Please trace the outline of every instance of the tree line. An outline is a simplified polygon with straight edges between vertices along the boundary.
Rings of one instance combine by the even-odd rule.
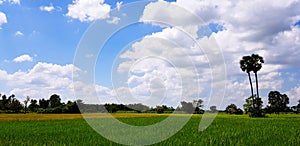
[[[282,113],[296,113],[296,114],[300,113],[300,101],[299,99],[298,104],[290,107],[288,106],[289,102],[289,99],[287,95],[286,94],[282,94],[278,91],[270,91],[270,92],[268,95],[268,105],[264,108],[262,108],[262,101],[260,102],[261,110],[260,108],[261,115],[269,114],[273,114],[273,113],[277,114]],[[243,105],[244,111],[239,108],[234,104],[231,104],[226,107],[225,112],[229,114],[244,114],[242,113],[249,114],[251,117],[251,111],[252,113],[254,109],[251,109],[253,104],[252,101],[252,99],[254,98],[250,97],[246,99],[246,103]]]
[[[61,99],[59,95],[55,94],[51,95],[49,99],[45,99],[43,98],[38,100],[38,101],[35,99],[31,99],[28,97],[24,100],[24,104],[23,104],[16,98],[14,94],[11,95],[7,97],[6,95],[1,95],[0,93],[0,113],[25,113],[29,112],[44,113],[80,113],[79,109],[76,102],[68,101],[67,103],[61,102]],[[26,105],[29,104],[28,106]]]
[[[175,108],[164,105],[154,107],[150,107],[140,103],[123,105],[125,104],[105,103],[107,104],[84,104],[83,100],[69,101],[66,103],[62,102],[60,96],[56,94],[51,95],[49,99],[45,99],[43,98],[38,100],[34,99],[30,99],[30,97],[28,97],[24,100],[23,104],[16,98],[14,94],[10,96],[2,95],[0,93],[0,113],[29,113],[27,112],[36,113],[80,113],[80,112],[84,113],[107,112],[113,113],[120,112],[129,112],[144,113],[148,112],[153,113],[171,113],[176,110],[183,111],[181,112],[192,114],[192,113],[199,114],[205,113],[202,107],[203,100],[199,99],[192,102],[188,102],[182,101],[180,107]],[[215,110],[217,108],[212,108]]]

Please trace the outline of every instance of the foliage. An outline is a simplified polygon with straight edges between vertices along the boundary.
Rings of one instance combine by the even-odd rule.
[[[247,73],[250,85],[251,91],[251,95],[254,96],[253,89],[253,88],[250,72],[253,70],[252,65],[252,61],[251,56],[243,56],[242,60],[240,60],[240,67],[242,71]]]
[[[214,113],[218,111],[216,106],[211,106],[210,109],[211,112]]]
[[[182,108],[181,106],[181,110],[185,112],[186,113],[190,114],[194,113],[195,109],[195,106],[194,108],[193,103],[189,102],[182,101],[181,104]]]
[[[24,113],[28,112],[27,111],[27,105],[30,100],[30,97],[28,95],[24,101],[24,106],[25,104],[24,108],[25,106]]]
[[[44,109],[48,108],[50,104],[49,101],[50,100],[46,100],[43,98],[44,99],[40,99],[39,102],[39,108],[43,108]]]
[[[7,98],[7,96],[6,95],[2,95],[2,99],[0,101],[0,112],[13,113],[17,113],[21,112],[22,108],[23,110],[23,105],[21,104],[19,100],[16,99],[14,94],[13,94]],[[0,96],[1,98],[1,93]]]
[[[201,108],[203,107],[202,102],[203,104],[203,100],[201,99],[197,99],[199,100],[193,100],[193,102],[189,102],[183,101],[181,102],[181,106],[180,110],[186,113],[191,114],[203,114],[204,112],[203,108],[202,110]]]
[[[56,94],[54,94],[50,96],[49,103],[51,108],[60,107],[58,106],[62,105],[60,96]]]
[[[262,108],[262,103],[263,103],[260,97],[259,99],[255,94],[254,97],[250,97],[246,99],[246,104],[244,104],[244,108],[247,114],[249,114],[250,117],[265,117],[265,114]]]
[[[158,114],[164,113],[164,108],[161,106],[156,106],[156,108],[155,109]]]
[[[39,107],[38,103],[37,105],[37,100],[33,99],[31,99],[30,104],[28,107],[31,112],[37,112],[37,110]]]
[[[269,106],[268,104],[267,111],[270,113],[276,113],[278,114],[280,112],[288,112],[289,110],[288,106],[287,106],[289,103],[289,99],[287,95],[285,94],[281,94],[280,92],[276,91],[270,91],[270,93],[268,95],[268,100]]]
[[[243,56],[242,60],[240,60],[240,67],[242,70],[242,71],[247,73],[249,79],[251,91],[251,97],[245,100],[248,103],[244,104],[244,108],[246,111],[246,113],[250,112],[249,116],[252,117],[263,117],[264,115],[262,108],[262,101],[259,95],[258,80],[257,73],[262,67],[262,63],[264,63],[264,61],[263,57],[262,57],[257,54],[253,54],[250,56]],[[254,72],[256,81],[256,88],[257,94],[255,95],[254,96],[252,82],[250,72]]]
[[[240,108],[236,108],[238,107],[234,104],[231,104],[227,106],[225,110],[226,113],[229,114],[233,114],[242,115],[243,113],[243,112]]]

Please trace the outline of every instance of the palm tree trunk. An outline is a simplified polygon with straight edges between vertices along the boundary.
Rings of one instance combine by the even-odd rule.
[[[252,97],[251,95],[252,99],[252,107],[255,108],[254,105],[254,95],[252,82],[251,77],[249,72],[248,74],[250,85],[251,91]]]
[[[254,97],[253,88],[251,77],[249,72],[248,74],[249,80],[251,89],[252,99]]]
[[[258,89],[259,91],[258,87],[258,83],[257,72],[255,72],[256,83],[257,97],[258,99],[259,97],[259,92]]]

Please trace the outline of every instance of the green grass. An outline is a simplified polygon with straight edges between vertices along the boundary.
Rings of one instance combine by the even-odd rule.
[[[246,116],[224,115],[221,114],[217,116],[213,123],[203,132],[198,132],[198,126],[202,116],[193,116],[186,126],[180,131],[172,137],[155,145],[270,145],[274,146],[279,145],[283,145],[287,146],[293,145],[297,146],[300,145],[300,115],[272,115],[267,118],[252,119]],[[86,122],[82,119],[68,119],[66,120],[49,120],[39,121],[35,120],[29,121],[4,121],[0,122],[0,145],[118,145],[102,137],[90,128]],[[120,121],[134,125],[149,125],[160,121],[167,117],[164,116],[158,116],[160,117],[119,118]]]

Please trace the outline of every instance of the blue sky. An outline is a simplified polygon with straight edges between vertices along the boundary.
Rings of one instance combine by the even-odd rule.
[[[224,82],[226,86],[226,91],[221,108],[233,102],[241,108],[245,98],[250,94],[247,75],[240,71],[238,63],[242,56],[257,53],[263,56],[266,62],[259,74],[261,93],[266,105],[268,91],[277,90],[288,95],[293,106],[300,97],[300,70],[298,65],[300,52],[300,30],[299,25],[300,19],[299,0],[290,0],[282,2],[261,1],[246,2],[239,0],[234,2],[227,0],[221,2],[205,0],[149,1],[139,10],[132,8],[125,11],[121,8],[134,1],[124,0],[92,0],[88,3],[81,0],[47,0],[43,1],[21,0],[0,0],[0,93],[7,94],[16,94],[17,98],[24,99],[27,95],[33,98],[46,98],[55,93],[60,94],[63,100],[74,100],[72,75],[74,58],[78,45],[85,34],[96,20],[104,23],[103,29],[120,25],[124,20],[135,17],[140,18],[138,22],[116,32],[106,43],[100,54],[87,54],[86,58],[97,57],[95,77],[96,89],[99,97],[109,97],[108,102],[117,102],[115,90],[125,92],[124,88],[113,89],[111,78],[111,68],[116,60],[116,73],[127,77],[126,84],[130,85],[126,88],[139,98],[146,99],[145,95],[156,94],[157,89],[150,89],[151,84],[159,86],[164,84],[166,98],[160,103],[165,104],[176,105],[173,96],[179,96],[177,86],[179,82],[173,81],[179,77],[171,74],[176,71],[167,64],[156,59],[152,60],[143,60],[137,58],[149,55],[168,58],[179,65],[178,70],[188,71],[189,65],[180,66],[180,63],[184,64],[186,60],[182,54],[176,54],[177,50],[190,57],[195,64],[198,76],[184,75],[180,77],[195,78],[199,79],[199,88],[188,87],[183,81],[181,85],[191,88],[190,92],[183,93],[191,98],[200,97],[208,102],[212,81],[211,72],[205,52],[206,46],[212,46],[211,42],[215,40],[222,52],[225,60],[226,68],[226,78]],[[178,26],[166,26],[146,21],[150,19],[178,23]],[[155,39],[151,42],[151,38],[161,38],[177,44],[176,49],[170,50],[173,43],[167,44]],[[197,24],[193,19],[189,19],[192,15],[203,19],[203,24]],[[188,39],[178,30],[182,30],[194,38],[194,42]],[[187,15],[179,12],[176,7],[182,8],[188,11]],[[193,48],[198,44],[199,48]],[[126,69],[131,71],[124,73]],[[146,100],[136,100],[142,102]]]

